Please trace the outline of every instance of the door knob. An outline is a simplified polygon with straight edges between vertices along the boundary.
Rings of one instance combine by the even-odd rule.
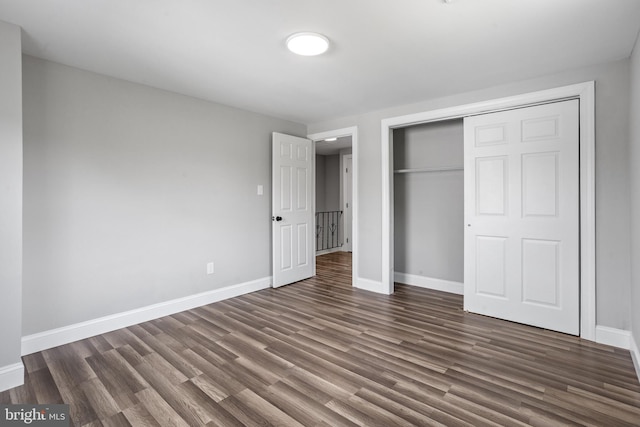
[[[280,216],[272,216],[272,221],[282,221],[283,218]]]

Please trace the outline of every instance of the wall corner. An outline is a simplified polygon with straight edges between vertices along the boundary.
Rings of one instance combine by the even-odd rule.
[[[2,296],[0,303],[0,391],[23,384],[24,379],[24,367],[20,358],[22,327],[22,213],[23,175],[22,66],[21,31],[19,26],[0,21],[0,108],[0,184],[0,236],[0,291]]]

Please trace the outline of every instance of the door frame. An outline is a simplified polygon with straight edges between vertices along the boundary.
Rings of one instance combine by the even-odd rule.
[[[307,138],[314,142],[312,150],[313,162],[313,205],[315,213],[316,172],[315,174],[316,166],[315,161],[316,157],[315,152],[315,142],[329,138],[351,136],[352,140],[352,201],[352,286],[356,287],[359,268],[358,255],[358,225],[358,173],[358,126],[349,127],[321,132],[307,135]],[[314,255],[313,270],[313,274],[316,275],[316,264]]]
[[[580,337],[595,342],[596,316],[595,213],[595,81],[589,81],[572,85],[518,95],[384,119],[381,122],[382,192],[382,277],[381,292],[387,294],[394,293],[394,246],[393,175],[393,129],[480,114],[570,99],[579,99],[580,116],[579,120],[580,132],[579,140],[580,178]]]

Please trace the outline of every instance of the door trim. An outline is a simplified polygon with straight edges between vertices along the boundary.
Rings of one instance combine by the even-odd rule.
[[[384,119],[381,122],[382,190],[382,277],[380,293],[392,294],[394,290],[394,269],[393,226],[394,222],[393,203],[393,147],[392,130],[412,125],[458,118],[473,115],[568,99],[580,99],[580,135],[579,139],[580,177],[580,337],[591,341],[595,341],[596,311],[595,217],[595,81],[589,81],[582,83],[502,98]]]
[[[321,132],[307,135],[307,138],[315,142],[316,141],[334,137],[352,136],[352,169],[353,173],[352,178],[352,235],[352,286],[357,288],[360,281],[358,274],[359,270],[358,249],[358,211],[359,207],[358,198],[358,126],[344,128]],[[315,144],[311,144],[313,145],[313,189],[315,195],[316,183],[315,180],[315,171],[316,167],[315,162]],[[316,265],[314,256],[313,274],[316,275]],[[315,197],[314,195],[314,212],[315,210]]]

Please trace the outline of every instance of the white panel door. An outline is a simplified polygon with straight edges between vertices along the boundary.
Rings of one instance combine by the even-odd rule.
[[[352,176],[352,155],[344,156],[344,183],[345,181],[344,190],[344,236],[343,251],[352,252],[352,221],[353,217],[352,210],[353,181]]]
[[[464,183],[465,189],[465,260],[464,308],[468,311],[576,335],[579,331],[579,113],[578,99],[470,117],[464,119],[465,159]]]
[[[273,211],[272,222],[272,235],[273,287],[277,287],[298,281],[312,276],[315,258],[313,233],[314,225],[312,158],[312,144],[310,140],[274,132],[272,136],[272,207]]]

